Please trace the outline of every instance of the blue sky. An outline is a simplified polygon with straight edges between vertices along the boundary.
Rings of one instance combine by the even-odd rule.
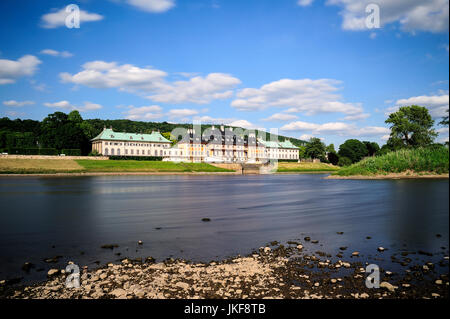
[[[434,118],[440,120],[449,104],[449,36],[448,31],[449,17],[448,0],[399,0],[395,1],[335,0],[122,0],[46,1],[0,1],[0,117],[41,119],[51,112],[78,109],[84,118],[118,119],[123,118],[147,121],[221,123],[252,128],[278,129],[280,134],[299,138],[320,137],[327,143],[339,144],[349,138],[374,141],[383,144],[390,132],[384,122],[388,113],[403,105],[417,104],[427,106]],[[72,3],[78,5],[81,12],[80,28],[67,28],[65,7]],[[370,3],[378,4],[380,15],[380,28],[367,29],[365,8]],[[448,140],[448,129],[436,126],[440,133],[439,141]]]

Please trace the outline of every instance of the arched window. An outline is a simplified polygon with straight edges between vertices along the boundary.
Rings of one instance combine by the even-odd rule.
[[[151,155],[151,151],[149,149],[148,151],[148,155]]]
[[[120,155],[120,149],[117,150],[117,155]]]
[[[111,155],[114,155],[114,149],[112,147],[111,151]]]
[[[105,148],[105,155],[108,155],[108,148]]]
[[[160,151],[160,156],[164,155],[163,154],[163,151],[161,149]]]

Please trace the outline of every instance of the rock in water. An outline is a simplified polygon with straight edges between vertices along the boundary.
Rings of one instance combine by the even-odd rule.
[[[391,284],[387,282],[381,282],[380,284],[380,288],[384,288],[390,291],[390,292],[394,292],[398,287]]]
[[[205,222],[209,222],[212,220],[209,218],[202,218],[202,221]]]

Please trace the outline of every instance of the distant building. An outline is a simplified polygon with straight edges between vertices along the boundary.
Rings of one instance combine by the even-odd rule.
[[[269,160],[299,160],[299,149],[288,140],[282,142],[265,140],[256,138],[255,133],[251,132],[246,136],[241,136],[230,128],[212,126],[205,130],[202,134],[190,128],[187,132],[175,146],[171,147],[171,142],[165,138],[158,132],[152,132],[152,134],[122,133],[105,128],[101,133],[92,140],[92,150],[106,156],[114,155],[127,156],[159,156],[168,161],[205,162],[248,163],[265,162]]]
[[[104,128],[104,130],[97,136],[91,140],[92,144],[92,151],[96,151],[100,154],[107,156],[113,155],[122,156],[156,156],[164,157],[169,156],[169,151],[171,146],[171,142],[165,138],[158,132],[153,132],[150,134],[128,133],[114,132],[112,128],[108,129]]]

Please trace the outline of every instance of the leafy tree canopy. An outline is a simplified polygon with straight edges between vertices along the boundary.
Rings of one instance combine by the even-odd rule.
[[[338,153],[340,157],[346,157],[351,160],[352,164],[359,161],[368,154],[368,151],[366,145],[360,141],[355,139],[348,139],[350,140],[346,140],[343,144],[341,144],[339,149],[339,153]]]

